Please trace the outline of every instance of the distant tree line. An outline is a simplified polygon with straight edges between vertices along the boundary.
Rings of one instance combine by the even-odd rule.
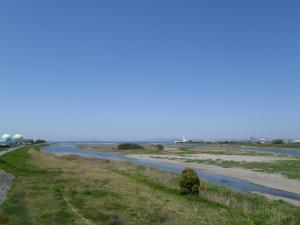
[[[284,140],[282,139],[274,139],[272,142],[272,144],[284,144]]]
[[[138,144],[128,143],[123,143],[125,144],[120,144],[118,147],[119,150],[124,150],[139,149],[144,149],[144,147]]]
[[[46,140],[40,139],[38,139],[34,141],[34,144],[41,144],[46,143]]]

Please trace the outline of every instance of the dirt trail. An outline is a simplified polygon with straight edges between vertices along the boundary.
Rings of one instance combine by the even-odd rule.
[[[64,196],[64,199],[67,204],[73,213],[74,213],[85,223],[83,224],[90,225],[94,225],[94,223],[90,221],[90,220],[86,218],[81,214],[80,215],[79,211],[74,207],[73,206]]]

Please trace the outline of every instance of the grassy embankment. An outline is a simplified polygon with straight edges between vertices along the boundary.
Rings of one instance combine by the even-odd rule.
[[[264,197],[247,195],[233,192],[226,189],[202,182],[199,196],[180,195],[178,187],[178,175],[134,165],[121,161],[113,161],[82,158],[73,156],[57,157],[39,152],[37,147],[33,148],[27,147],[0,157],[0,167],[16,175],[17,178],[8,198],[0,210],[0,217],[3,221],[7,219],[9,225],[22,224],[60,224],[108,224],[112,220],[135,225],[147,224],[151,225],[160,224],[180,225],[185,224],[207,224],[211,225],[218,224],[227,225],[242,224],[246,225],[263,224],[269,225],[282,224],[295,225],[300,223],[300,209],[280,201],[271,202]]]
[[[270,162],[238,162],[234,161],[212,160],[187,160],[184,162],[191,162],[202,163],[211,164],[224,167],[226,168],[235,167],[244,168],[262,172],[273,173],[277,173],[285,176],[291,179],[299,179],[300,181],[300,160],[281,160]]]

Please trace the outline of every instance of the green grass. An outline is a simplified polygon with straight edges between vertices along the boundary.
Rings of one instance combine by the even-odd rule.
[[[264,197],[233,192],[225,188],[209,184],[203,181],[201,182],[199,196],[181,195],[178,186],[179,175],[141,166],[137,166],[123,161],[113,161],[82,158],[73,156],[55,157],[39,152],[38,146],[33,149],[27,147],[8,154],[0,158],[0,167],[16,175],[16,179],[8,198],[0,210],[0,222],[7,220],[9,225],[61,224],[86,224],[81,218],[85,218],[95,224],[107,224],[115,218],[124,224],[133,225],[158,225],[163,224],[182,225],[183,221],[187,225],[201,224],[214,225],[285,225],[295,225],[300,224],[300,209],[281,201],[275,201],[271,202]]]
[[[262,172],[272,173],[276,173],[281,174],[291,179],[299,179],[300,181],[300,160],[281,160],[270,162],[238,162],[234,161],[212,160],[186,160],[186,162],[194,162],[212,164],[220,166],[227,168],[233,167],[237,167],[249,169]]]
[[[16,176],[27,175],[37,170],[37,169],[30,165],[26,163],[27,161],[30,157],[28,153],[28,149],[31,147],[25,147],[15,151],[11,152],[5,155],[0,157],[0,169],[3,169],[15,175]]]
[[[60,192],[63,186],[55,181],[55,177],[61,172],[57,171],[49,171],[43,170],[27,163],[30,158],[28,151],[31,147],[25,147],[0,157],[0,168],[5,170],[13,174],[17,177],[15,182],[8,196],[8,198],[4,203],[1,209],[0,214],[3,217],[7,217],[10,224],[16,224],[20,225],[31,224],[73,224],[74,217],[67,208],[67,206],[62,197]],[[34,216],[32,213],[33,209],[35,212]]]

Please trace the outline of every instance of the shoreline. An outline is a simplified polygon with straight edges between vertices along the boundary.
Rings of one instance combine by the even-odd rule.
[[[251,182],[260,185],[281,190],[297,194],[300,194],[300,181],[289,179],[281,175],[277,174],[266,173],[253,171],[241,168],[225,168],[213,165],[202,164],[196,163],[187,163],[176,160],[151,158],[153,157],[146,155],[126,155],[126,157],[136,159],[141,159],[155,161],[170,164],[186,167],[190,167],[198,170],[202,170],[206,172],[237,178]]]

